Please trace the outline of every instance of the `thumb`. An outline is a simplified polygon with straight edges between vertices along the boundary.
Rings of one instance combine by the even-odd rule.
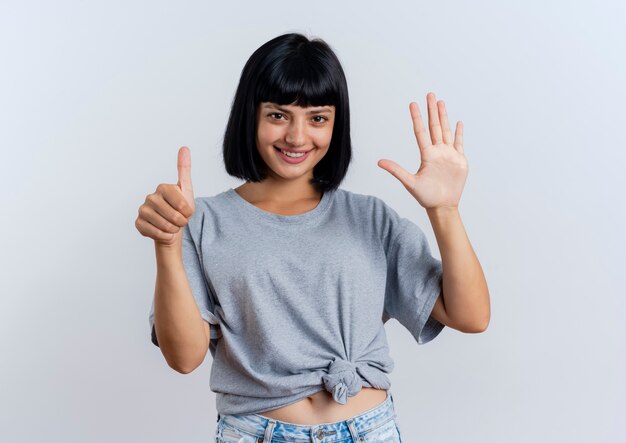
[[[396,163],[390,160],[384,159],[378,160],[378,166],[392,174],[395,177],[406,187],[404,188],[410,189],[412,180],[414,177],[414,175],[410,173]]]
[[[191,176],[191,159],[189,147],[183,146],[178,150],[178,160],[177,164],[178,170],[178,180],[177,184],[185,197],[192,207],[194,206],[194,199]]]

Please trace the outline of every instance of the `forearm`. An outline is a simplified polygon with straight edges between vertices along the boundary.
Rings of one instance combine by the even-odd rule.
[[[475,254],[465,230],[459,213],[458,208],[439,208],[427,210],[439,248],[442,261],[443,273],[443,300],[447,315],[468,331],[486,330],[490,317],[490,299],[486,280],[481,266]]]
[[[157,272],[155,288],[154,315],[155,325],[159,346],[169,366],[181,373],[188,373],[197,367],[204,359],[208,346],[202,318],[192,293],[183,265],[180,249],[159,246],[155,245]]]

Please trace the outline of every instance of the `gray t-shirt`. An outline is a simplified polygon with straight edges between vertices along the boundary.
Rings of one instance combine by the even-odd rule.
[[[341,405],[359,392],[362,386],[390,389],[388,375],[395,364],[390,356],[384,325],[389,318],[395,318],[412,333],[418,344],[424,344],[436,337],[444,327],[430,315],[442,287],[442,262],[433,257],[423,231],[409,219],[401,217],[379,197],[355,193],[340,188],[324,193],[319,204],[307,213],[289,216],[271,213],[254,206],[231,188],[214,196],[195,198],[196,209],[183,232],[183,262],[192,291],[203,319],[211,324],[210,352],[213,358],[209,384],[216,397],[216,410],[222,414],[252,414],[283,407],[326,388]],[[158,346],[154,328],[154,299],[149,316],[152,342]]]

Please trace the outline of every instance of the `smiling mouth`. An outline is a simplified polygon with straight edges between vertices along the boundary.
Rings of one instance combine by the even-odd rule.
[[[280,148],[276,146],[273,146],[276,150],[288,152],[293,153],[306,153],[310,151],[310,150],[305,151],[301,151],[286,149]]]

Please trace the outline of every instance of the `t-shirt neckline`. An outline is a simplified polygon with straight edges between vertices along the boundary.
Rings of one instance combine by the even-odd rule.
[[[323,214],[329,205],[331,198],[332,191],[327,191],[323,193],[320,201],[315,208],[301,214],[289,215],[276,214],[262,209],[249,202],[242,197],[232,187],[228,189],[227,194],[235,204],[251,215],[272,222],[283,224],[301,223],[317,219]]]

